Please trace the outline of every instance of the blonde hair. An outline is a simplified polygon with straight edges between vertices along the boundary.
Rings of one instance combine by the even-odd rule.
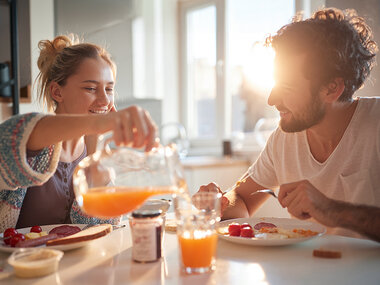
[[[50,86],[51,82],[55,82],[62,86],[66,84],[68,78],[75,73],[84,59],[89,58],[101,58],[109,64],[112,70],[114,76],[116,79],[116,66],[108,52],[103,48],[97,45],[89,43],[80,43],[78,37],[71,35],[61,35],[56,37],[55,37],[53,41],[43,40],[38,43],[38,46],[40,53],[37,64],[40,71],[36,80],[38,85],[37,89],[38,99],[44,107],[46,106],[49,112],[53,112],[57,105],[50,93]]]

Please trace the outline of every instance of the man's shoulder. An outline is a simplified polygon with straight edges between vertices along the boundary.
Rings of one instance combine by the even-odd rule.
[[[367,119],[372,121],[378,119],[380,119],[380,97],[360,97],[358,103],[359,114],[362,114],[362,116],[358,116],[362,119],[366,120]]]
[[[380,109],[380,97],[358,97],[358,103],[361,109],[363,109],[372,110],[372,109],[376,110]]]

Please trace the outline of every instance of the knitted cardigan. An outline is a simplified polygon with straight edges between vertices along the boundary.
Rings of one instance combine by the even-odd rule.
[[[0,232],[2,232],[7,228],[16,226],[25,195],[28,187],[40,185],[47,181],[55,172],[59,160],[61,148],[61,143],[47,147],[41,150],[37,156],[27,159],[26,150],[26,144],[31,133],[38,121],[46,115],[37,113],[29,113],[11,117],[0,125]],[[102,220],[88,216],[81,211],[75,199],[70,212],[70,217],[72,222],[78,224],[117,223],[121,219]]]

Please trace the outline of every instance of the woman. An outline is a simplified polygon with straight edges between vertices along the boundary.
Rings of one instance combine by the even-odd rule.
[[[94,151],[94,139],[87,138],[109,131],[113,131],[113,139],[117,145],[127,145],[139,148],[144,147],[147,152],[156,144],[156,127],[147,112],[135,106],[116,112],[114,105],[114,88],[116,73],[116,68],[108,53],[102,48],[96,45],[87,43],[75,43],[73,39],[66,36],[58,36],[52,41],[45,40],[39,43],[40,55],[38,61],[40,72],[38,78],[38,92],[40,100],[56,115],[32,113],[15,116],[0,124],[0,190],[0,217],[0,233],[10,226],[20,228],[38,225],[65,223],[98,223],[100,220],[86,216],[75,202],[72,183],[72,174],[77,164],[88,154],[88,150]]]

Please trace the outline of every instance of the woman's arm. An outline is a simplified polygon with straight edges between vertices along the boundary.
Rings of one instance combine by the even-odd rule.
[[[38,150],[62,141],[78,138],[84,135],[89,135],[100,134],[109,131],[115,132],[113,138],[116,144],[130,145],[137,148],[144,147],[148,151],[156,144],[157,128],[146,111],[136,106],[133,106],[117,112],[113,112],[103,115],[99,114],[83,115],[63,115],[47,116],[43,118],[37,123],[29,137],[27,144],[27,148],[31,150]]]
[[[26,145],[30,135],[36,125],[45,115],[36,113],[29,113],[27,114],[17,115],[12,117],[0,124],[0,189],[15,190],[20,187],[28,187],[41,184],[49,178],[54,172],[59,159],[61,144],[51,145],[42,149],[38,155],[39,159],[32,159],[27,161]]]

